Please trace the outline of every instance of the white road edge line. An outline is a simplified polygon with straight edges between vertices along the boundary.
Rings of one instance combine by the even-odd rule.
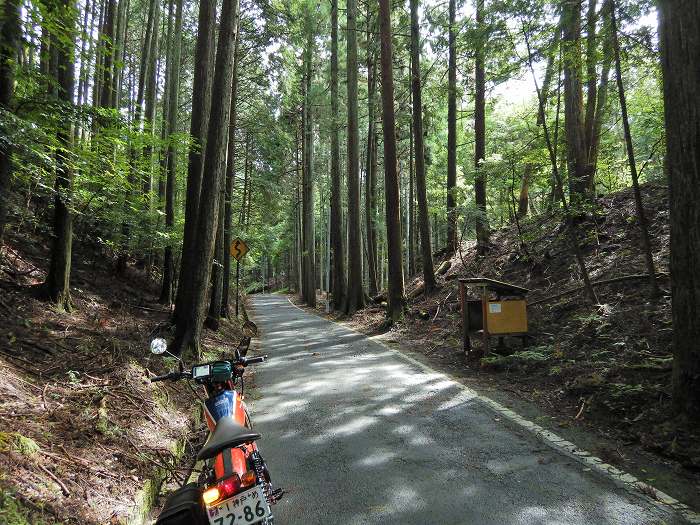
[[[671,496],[642,481],[630,474],[606,463],[602,460],[552,432],[528,420],[497,402],[465,385],[448,374],[438,371],[423,363],[377,340],[373,336],[369,336],[342,323],[325,317],[295,304],[287,297],[289,304],[300,311],[312,315],[346,330],[363,336],[372,342],[382,347],[426,372],[440,376],[452,382],[459,388],[474,398],[479,400],[499,415],[534,435],[544,443],[560,453],[609,478],[618,486],[660,508],[674,511],[693,525],[700,525],[700,514]],[[649,495],[655,493],[655,498]]]

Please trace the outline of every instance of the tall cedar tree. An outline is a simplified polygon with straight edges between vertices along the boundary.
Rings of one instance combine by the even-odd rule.
[[[225,182],[222,186],[222,193],[219,204],[219,222],[215,244],[215,254],[212,269],[211,283],[212,287],[209,310],[207,318],[207,325],[214,330],[218,330],[223,308],[224,296],[224,281],[228,281],[228,277],[225,273],[227,268],[230,274],[230,252],[228,248],[231,242],[230,227],[230,220],[231,206],[230,197],[233,185],[233,173],[229,177],[229,154],[231,162],[235,162],[235,125],[236,111],[235,104],[237,84],[237,55],[240,24],[236,23],[231,94],[231,103],[229,123],[227,133],[227,146]],[[239,19],[238,6],[234,18]],[[228,293],[228,283],[225,291]]]
[[[152,100],[155,88],[157,57],[157,46],[153,45],[158,39],[158,35],[160,12],[160,2],[156,0],[150,0],[147,28],[144,44],[144,54],[147,58],[141,63],[142,68],[139,81],[143,78],[143,96],[141,102],[137,102],[135,110],[135,121],[137,112],[141,112],[144,103],[143,118],[139,117],[138,121],[143,121],[142,130],[150,133],[152,124]],[[148,161],[147,168],[143,170],[143,175],[141,192],[143,196],[146,210],[151,207],[150,194],[152,190],[152,181],[150,149],[144,148],[142,153]]]
[[[586,104],[584,114],[584,151],[589,154],[594,126],[594,121],[596,109],[596,100],[598,96],[597,73],[597,68],[599,60],[598,47],[599,36],[597,33],[597,23],[598,19],[597,6],[597,0],[588,0],[586,20],[586,71],[585,75],[586,93]],[[594,179],[594,173],[595,167],[589,155],[586,158],[587,162],[585,168],[585,182],[587,191],[591,190]]]
[[[313,116],[311,96],[313,68],[313,53],[314,39],[311,16],[308,16],[306,21],[307,41],[304,56],[304,102],[302,123],[303,127],[303,140],[302,203],[303,244],[302,261],[302,298],[310,306],[316,306],[316,263],[314,209],[313,151],[314,146],[313,139]]]
[[[160,19],[160,0],[154,0],[155,5],[154,22],[154,26],[150,41],[148,76],[146,81],[145,96],[144,130],[153,135],[155,126],[155,116],[157,96],[158,61],[159,41]],[[147,159],[148,167],[144,172],[143,189],[142,191],[145,196],[149,196],[153,186],[152,173],[153,161],[152,157],[153,149],[152,145],[147,143],[144,147],[143,152],[143,156]],[[150,206],[150,201],[146,206]]]
[[[0,16],[2,16],[2,24],[0,28],[0,110],[10,111],[14,88],[14,77],[15,57],[17,57],[21,29],[19,0],[5,0]],[[12,152],[10,141],[2,140],[0,144],[0,252],[3,245],[8,211],[11,169],[11,158]]]
[[[476,0],[477,43],[475,49],[475,101],[474,122],[475,144],[474,164],[475,168],[475,203],[479,212],[476,223],[477,251],[480,255],[484,255],[488,249],[489,241],[489,227],[487,215],[487,200],[486,175],[483,165],[486,155],[486,106],[485,61],[486,29],[484,21],[485,15],[485,0]]]
[[[394,104],[393,63],[391,11],[391,0],[379,0],[379,14],[381,57],[381,85],[384,152],[385,192],[386,237],[388,257],[388,274],[387,313],[388,318],[394,321],[398,320],[402,317],[406,302],[403,277],[400,213],[400,199],[397,166],[396,138]]]
[[[177,319],[175,340],[173,344],[174,352],[178,354],[191,346],[199,355],[199,341],[205,313],[207,288],[210,279],[215,239],[219,217],[218,208],[222,185],[224,181],[226,165],[226,151],[232,91],[233,62],[237,24],[238,0],[223,0],[215,70],[212,88],[212,99],[218,102],[212,106],[209,119],[202,182],[199,199],[196,240],[192,261],[192,277],[188,284],[192,288],[185,296],[192,299],[183,305]]]
[[[603,27],[598,40],[603,39],[601,72],[599,82],[595,91],[595,98],[588,96],[588,102],[585,125],[586,135],[587,171],[588,178],[586,182],[587,191],[592,192],[595,185],[595,179],[603,119],[607,103],[609,80],[610,72],[613,60],[613,40],[611,34],[611,20],[612,0],[605,0],[600,12],[600,16],[603,20]]]
[[[109,108],[113,107],[113,84],[112,79],[115,47],[116,27],[115,19],[116,15],[116,0],[106,0],[104,23],[102,33],[103,44],[102,47],[102,54],[100,92],[99,96],[100,100],[99,106],[105,108]]]
[[[347,5],[347,114],[348,127],[347,136],[347,175],[348,209],[347,221],[348,235],[348,275],[347,296],[345,312],[350,315],[364,306],[364,297],[362,275],[362,260],[363,254],[361,238],[360,207],[359,162],[358,94],[357,22],[357,0],[348,0]]]
[[[631,131],[627,107],[627,100],[622,75],[622,69],[617,25],[614,0],[611,0],[612,8],[610,15],[612,23],[612,37],[614,49],[616,76],[624,134],[633,186],[633,190],[637,215],[645,257],[651,293],[655,299],[660,293],[657,282],[651,243],[648,228],[648,223],[645,213],[642,199]]]
[[[181,311],[186,317],[190,315],[187,311],[194,299],[188,296],[194,289],[190,281],[197,269],[192,266],[196,241],[199,202],[202,183],[203,157],[206,145],[206,139],[210,108],[212,75],[214,64],[213,60],[216,19],[216,0],[201,0],[199,5],[197,39],[195,49],[190,130],[192,145],[189,152],[182,253],[174,317],[178,322]]]
[[[224,259],[221,307],[221,316],[225,318],[229,317],[230,280],[232,259],[229,248],[233,239],[232,231],[233,197],[236,175],[236,145],[235,140],[237,125],[237,111],[240,53],[240,22],[237,28],[234,55],[234,65],[232,85],[231,110],[229,129],[225,192],[224,231]]]
[[[588,190],[587,177],[588,157],[586,153],[581,72],[581,0],[563,0],[561,14],[564,81],[565,123],[565,137],[566,137],[570,200],[575,213],[580,213],[579,207]]]
[[[172,233],[175,221],[175,185],[177,161],[177,153],[175,144],[171,136],[177,132],[179,89],[181,61],[181,47],[183,16],[183,0],[176,0],[173,37],[170,43],[170,48],[168,60],[169,80],[167,122],[168,135],[172,139],[168,141],[165,195],[165,225],[168,232]],[[160,302],[169,305],[172,301],[175,272],[175,257],[173,244],[169,242],[164,251],[164,257],[162,283]]]
[[[173,27],[174,12],[173,7],[173,0],[169,0],[168,11],[167,16],[165,16],[163,25],[166,26],[165,20],[167,20],[167,27],[164,27],[165,31],[165,37],[161,43],[161,48],[159,54],[165,55],[165,62],[164,83],[162,99],[162,113],[160,135],[161,143],[166,145],[169,135],[168,102],[170,94],[170,72],[172,68],[168,68],[168,58],[170,55]],[[157,149],[158,159],[158,209],[161,216],[165,217],[166,193],[166,177],[168,157],[167,152],[167,147],[161,147]],[[161,296],[163,288],[161,285]]]
[[[332,268],[332,284],[331,288],[333,308],[337,310],[342,309],[345,299],[345,286],[346,282],[343,246],[342,219],[342,206],[340,160],[339,131],[340,124],[338,102],[338,0],[332,0],[331,11],[331,111],[332,122],[331,127],[331,213],[330,224]]]
[[[376,59],[372,23],[372,13],[368,9],[367,18],[367,34],[366,57],[368,76],[368,120],[365,179],[365,209],[366,231],[367,269],[370,296],[374,296],[378,293],[377,267],[376,198],[376,179],[377,157],[376,152],[377,144],[375,128],[375,102],[376,80]]]
[[[416,256],[415,258],[416,246],[415,209],[415,195],[414,184],[415,180],[414,169],[414,155],[413,134],[409,132],[409,178],[408,201],[408,230],[407,234],[408,240],[408,274],[412,277],[416,271]],[[409,96],[410,99],[410,91]]]
[[[670,220],[671,230],[670,263],[671,277],[674,357],[673,376],[673,403],[678,412],[686,415],[694,421],[700,421],[700,297],[700,276],[697,270],[700,266],[700,118],[700,69],[696,58],[700,55],[700,3],[695,0],[660,0],[660,41],[664,89],[667,156],[666,161],[670,193]]]
[[[44,286],[45,293],[52,302],[67,310],[71,309],[70,288],[71,256],[72,248],[72,215],[70,210],[73,176],[73,139],[72,118],[64,118],[59,125],[57,133],[56,169],[53,228],[53,236],[49,269]],[[51,45],[56,54],[56,64],[57,98],[67,112],[73,103],[74,81],[74,44],[76,25],[76,11],[72,0],[62,0],[58,5],[61,21],[61,34],[51,33]]]
[[[456,28],[456,0],[449,0],[449,37],[448,80],[448,131],[447,154],[447,221],[448,225],[447,244],[447,254],[455,253],[457,246],[457,215],[455,194],[457,178],[457,162],[456,158],[457,144],[457,130],[456,121],[457,117],[456,104],[457,94],[456,77],[457,63]]]
[[[432,293],[436,286],[432,256],[430,225],[426,189],[425,160],[423,125],[423,114],[421,84],[420,59],[421,48],[420,43],[420,36],[418,20],[418,0],[410,0],[411,24],[411,60],[412,68],[411,72],[413,105],[413,133],[415,149],[415,173],[416,193],[418,204],[418,218],[421,247],[421,258],[424,282],[424,290],[426,294]]]

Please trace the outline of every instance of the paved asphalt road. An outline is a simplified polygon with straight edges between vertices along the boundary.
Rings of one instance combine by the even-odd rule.
[[[257,347],[271,358],[256,368],[255,389],[249,399],[253,423],[263,436],[259,443],[276,485],[288,490],[283,500],[274,508],[276,525],[307,524],[597,524],[673,524],[685,522],[615,485],[610,480],[544,445],[530,433],[497,416],[492,410],[440,373],[430,373],[363,336],[292,306],[284,295],[260,295],[253,298],[253,317],[260,329]]]

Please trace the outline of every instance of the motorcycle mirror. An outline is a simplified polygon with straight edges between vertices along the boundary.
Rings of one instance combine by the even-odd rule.
[[[167,351],[167,341],[162,338],[156,338],[151,341],[150,347],[151,353],[157,355],[161,355]]]

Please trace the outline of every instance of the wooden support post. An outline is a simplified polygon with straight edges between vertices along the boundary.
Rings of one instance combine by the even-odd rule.
[[[489,352],[489,343],[488,320],[488,307],[489,297],[488,290],[486,286],[482,286],[482,319],[483,317],[482,326],[483,357],[488,356]]]
[[[466,357],[469,357],[471,350],[471,343],[469,333],[469,311],[466,287],[464,282],[459,282],[460,290],[460,297],[462,313],[463,348]]]
[[[237,258],[236,267],[236,310],[235,308],[236,314],[236,319],[238,319],[239,313],[239,284],[240,270],[240,266],[239,268],[240,263]]]

